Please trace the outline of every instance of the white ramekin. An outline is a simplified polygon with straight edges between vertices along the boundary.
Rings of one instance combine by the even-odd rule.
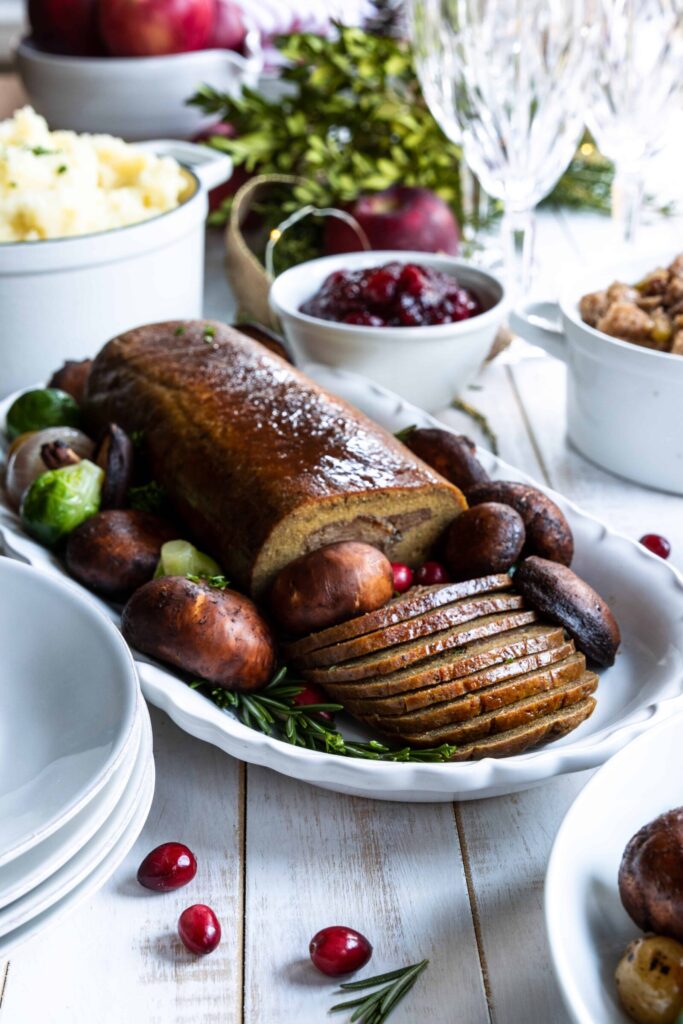
[[[239,96],[243,85],[256,86],[262,65],[258,35],[252,31],[248,34],[245,57],[230,50],[216,49],[146,58],[81,57],[48,53],[36,47],[28,36],[20,42],[15,53],[16,64],[25,90],[34,108],[45,117],[52,128],[94,133],[107,133],[133,141],[162,137],[185,139],[192,138],[216,120],[215,115],[205,115],[199,108],[186,104],[200,84],[207,82],[220,91]]]
[[[681,427],[681,409],[683,405],[683,356],[655,351],[608,336],[582,322],[578,303],[582,296],[608,286],[615,281],[636,282],[658,266],[667,266],[675,254],[645,252],[640,256],[601,268],[585,269],[571,278],[564,288],[559,302],[530,302],[512,314],[511,325],[518,334],[567,364],[567,438],[579,452],[597,465],[618,475],[652,488],[683,494],[683,431]]]
[[[95,355],[104,342],[124,330],[154,321],[202,316],[205,221],[208,209],[208,190],[229,179],[233,165],[229,157],[203,146],[168,139],[143,144],[158,154],[173,156],[186,168],[196,182],[192,195],[176,209],[132,226],[88,235],[62,239],[0,244],[0,396],[48,377],[66,359],[79,359]]]
[[[413,251],[370,251],[329,256],[305,262],[289,269],[275,279],[270,289],[269,304],[282,323],[284,332],[299,366],[310,361],[347,369],[363,374],[425,409],[433,411],[447,406],[475,377],[491,348],[497,331],[507,311],[505,288],[499,279],[465,261],[450,256]],[[337,270],[379,266],[392,261],[421,264],[454,275],[463,286],[474,293],[486,308],[482,314],[456,323],[422,327],[374,328],[332,322],[301,313],[300,305],[316,293],[328,275]]]

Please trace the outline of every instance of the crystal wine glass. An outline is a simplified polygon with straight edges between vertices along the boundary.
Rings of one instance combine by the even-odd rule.
[[[507,270],[514,292],[529,290],[533,261],[534,207],[551,190],[571,160],[584,128],[585,92],[592,59],[591,0],[410,0],[409,11],[416,66],[426,102],[447,136],[462,145],[465,161],[489,194],[504,204],[503,228]]]
[[[596,21],[598,56],[590,82],[589,105],[586,119],[601,152],[616,164],[612,196],[613,213],[621,240],[630,243],[634,241],[642,208],[644,166],[663,144],[671,119],[672,103],[683,87],[683,3],[679,0],[598,0]]]

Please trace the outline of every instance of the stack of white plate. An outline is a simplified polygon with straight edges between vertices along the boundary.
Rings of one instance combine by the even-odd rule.
[[[52,923],[103,884],[121,862],[140,833],[148,813],[155,785],[150,723],[130,653],[113,624],[72,585],[7,558],[0,558],[0,959],[21,942]]]

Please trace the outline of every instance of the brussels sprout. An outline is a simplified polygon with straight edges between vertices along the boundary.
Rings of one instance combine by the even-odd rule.
[[[161,548],[161,556],[155,572],[155,578],[167,576],[185,576],[212,577],[220,575],[222,571],[220,567],[212,558],[196,549],[190,542],[179,539],[166,542]]]
[[[80,414],[79,408],[72,396],[63,391],[53,388],[31,390],[19,396],[10,407],[6,419],[6,433],[10,440],[22,433],[39,430],[52,426],[79,426]]]
[[[99,510],[104,476],[102,469],[84,458],[80,463],[43,473],[33,483],[24,496],[21,507],[21,518],[27,530],[45,545],[52,546]]]

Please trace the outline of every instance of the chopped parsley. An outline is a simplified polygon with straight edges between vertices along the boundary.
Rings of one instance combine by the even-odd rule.
[[[178,326],[173,332],[175,336],[179,336],[183,335],[186,331],[186,328],[183,326]]]
[[[62,164],[57,168],[57,172],[55,172],[59,175],[62,175],[68,171],[68,166],[64,164]]]
[[[216,333],[216,329],[211,325],[205,325],[203,332],[203,338],[206,343],[210,344]]]

